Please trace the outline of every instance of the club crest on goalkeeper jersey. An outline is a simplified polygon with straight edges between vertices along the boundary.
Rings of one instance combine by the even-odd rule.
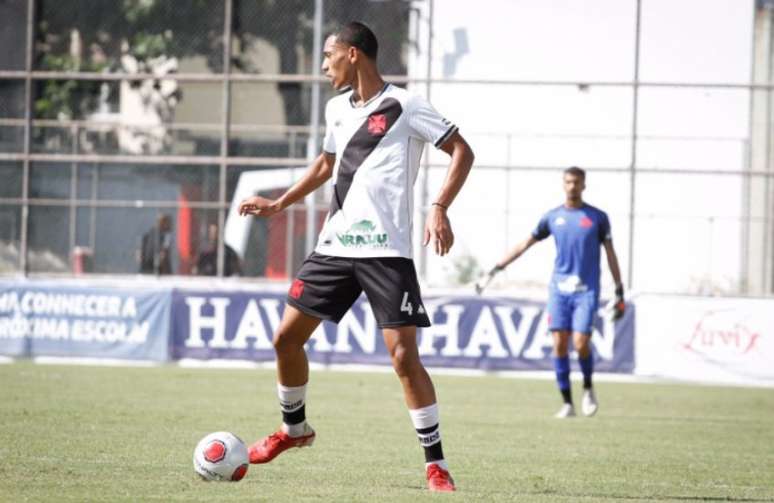
[[[412,257],[413,186],[418,173],[420,160],[425,143],[429,142],[439,148],[458,128],[444,118],[423,98],[387,83],[382,91],[363,106],[355,107],[352,102],[352,90],[348,91],[329,100],[325,109],[326,129],[323,151],[337,155],[333,175],[334,186],[329,212],[320,234],[315,252],[327,255],[346,257]]]

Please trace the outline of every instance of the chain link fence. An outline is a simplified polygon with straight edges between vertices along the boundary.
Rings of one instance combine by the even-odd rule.
[[[141,270],[144,236],[166,216],[171,223],[172,274],[210,274],[287,278],[304,258],[307,221],[303,204],[271,222],[253,221],[238,258],[224,240],[225,217],[243,180],[257,174],[291,170],[297,176],[305,162],[310,134],[311,101],[315,2],[307,0],[185,0],[170,2],[147,0],[80,0],[73,2],[17,0],[0,2],[1,40],[14,49],[0,55],[0,153],[7,155],[0,163],[0,221],[3,225],[0,272],[133,274]],[[349,19],[362,19],[382,35],[383,73],[405,75],[410,2],[325,1],[322,26],[324,34]],[[276,194],[283,187],[265,183],[264,194]],[[321,111],[332,90],[322,89]],[[324,216],[322,207],[317,213],[318,226]],[[24,206],[29,213],[21,220]]]
[[[328,203],[321,194],[311,216],[303,203],[268,221],[254,219],[234,234],[229,216],[233,201],[252,193],[276,196],[303,171],[315,136],[314,118],[334,92],[315,78],[315,7],[322,5],[322,34],[353,18],[372,26],[380,42],[380,71],[400,83],[420,81],[414,92],[424,92],[424,68],[409,76],[412,58],[425,45],[428,0],[181,0],[173,2],[157,0],[1,0],[0,5],[0,46],[14,49],[0,52],[0,263],[0,274],[135,274],[141,271],[144,238],[168,216],[172,273],[289,279],[304,258],[309,237],[306,227],[323,222]],[[631,109],[632,83],[568,86],[563,82],[505,83],[484,80],[448,83],[480,98],[483,109],[498,110],[492,89],[503,89],[524,108],[538,106],[549,92],[557,107],[544,109],[542,123],[520,124],[517,117],[497,118],[490,131],[463,131],[477,152],[477,175],[454,206],[468,209],[454,218],[459,254],[436,276],[436,284],[462,283],[494,261],[531,227],[548,202],[534,197],[538,190],[555,194],[560,170],[582,158],[592,181],[605,180],[617,189],[603,198],[615,225],[621,263],[630,264],[625,239],[633,221],[635,246],[680,234],[691,252],[670,257],[666,247],[648,246],[649,253],[633,256],[634,282],[642,289],[728,294],[747,292],[744,276],[726,265],[739,262],[744,233],[771,234],[772,221],[765,202],[750,210],[722,205],[685,204],[673,214],[659,211],[658,200],[690,200],[685,187],[707,192],[748,185],[771,185],[771,175],[752,170],[752,133],[745,131],[688,131],[680,127],[680,116],[648,117],[650,106],[668,98],[685,106],[684,113],[708,113],[708,123],[722,123],[728,115],[746,111],[753,94],[769,100],[770,89],[707,87],[640,88],[643,127],[633,143],[630,116],[597,131],[583,130],[582,114],[567,114],[560,106],[584,95],[584,113],[594,113],[604,103]],[[446,91],[445,75],[457,60],[444,54],[443,78],[430,82],[433,103],[442,111],[454,115],[460,97]],[[544,283],[551,262],[549,248],[528,259],[526,283]],[[680,286],[669,286],[669,272],[650,274],[660,261],[677,262],[689,279]],[[428,173],[430,195],[440,185],[445,172],[445,158],[432,153]],[[631,192],[629,164],[633,145],[639,150],[635,195]],[[713,152],[711,163],[699,167],[691,161],[697,152]],[[466,253],[481,242],[491,243],[482,254]],[[564,133],[546,126],[563,123]],[[321,91],[319,103],[313,99],[315,86]],[[529,175],[531,189],[522,182]]]

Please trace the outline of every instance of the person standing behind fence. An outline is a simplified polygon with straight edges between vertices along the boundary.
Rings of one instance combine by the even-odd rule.
[[[171,246],[172,242],[171,227],[171,219],[169,215],[165,214],[161,214],[158,218],[155,226],[148,231],[142,236],[139,261],[140,262],[139,273],[146,274],[167,275],[172,274],[171,255]]]
[[[519,257],[534,244],[550,235],[554,236],[557,253],[549,289],[548,312],[548,324],[554,340],[554,364],[558,386],[564,402],[562,407],[555,417],[564,418],[575,416],[570,383],[570,367],[568,353],[568,342],[571,332],[583,377],[582,413],[587,416],[592,416],[598,411],[598,403],[592,382],[593,366],[593,355],[590,344],[592,325],[598,304],[600,284],[600,246],[605,248],[608,265],[616,286],[614,319],[621,318],[625,307],[619,264],[612,242],[610,224],[607,214],[582,200],[586,176],[584,170],[572,166],[564,171],[563,182],[566,199],[564,204],[547,212],[527,239],[517,245],[488,273],[492,277]]]
[[[217,224],[211,223],[207,225],[207,241],[198,256],[192,274],[206,276],[213,276],[217,275],[218,240],[219,228]],[[224,268],[223,275],[226,277],[242,275],[241,263],[239,257],[232,247],[223,242],[224,256]]]
[[[333,175],[335,179],[330,209],[315,250],[305,261],[290,289],[282,321],[274,336],[278,375],[278,393],[283,419],[281,430],[249,447],[251,463],[266,463],[288,448],[311,445],[316,435],[304,416],[309,367],[304,345],[323,318],[337,323],[361,293],[365,291],[401,383],[411,419],[425,455],[425,474],[430,491],[455,491],[455,487],[442,451],[438,408],[433,384],[419,358],[415,327],[431,325],[424,307],[412,256],[413,187],[424,145],[427,141],[451,156],[447,176],[430,210],[424,228],[424,246],[432,241],[437,255],[446,255],[455,240],[446,211],[463,185],[473,163],[473,153],[454,125],[439,115],[427,101],[393,85],[385,83],[376,67],[378,44],[373,32],[362,23],[350,22],[325,40],[323,70],[336,90],[350,89],[329,100],[326,107],[326,131],[322,153],[299,181],[275,201],[256,196],[240,203],[241,215],[271,216],[315,190]]]

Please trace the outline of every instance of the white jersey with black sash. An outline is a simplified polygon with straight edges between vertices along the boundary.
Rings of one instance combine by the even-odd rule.
[[[416,179],[424,145],[427,141],[439,148],[458,128],[438,114],[427,100],[388,83],[379,94],[360,107],[353,106],[351,90],[329,100],[325,110],[326,132],[323,147],[324,151],[336,155],[333,177],[334,185],[330,209],[315,251],[325,255],[356,258],[377,257],[412,257],[413,186]]]

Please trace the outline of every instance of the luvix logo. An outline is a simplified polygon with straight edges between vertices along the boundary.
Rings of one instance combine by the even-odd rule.
[[[348,247],[360,247],[364,246],[375,247],[387,247],[388,235],[385,233],[375,233],[376,227],[370,220],[362,220],[352,225],[346,233],[336,235],[342,245]]]
[[[709,311],[704,313],[697,322],[689,339],[681,345],[684,349],[707,356],[739,356],[746,355],[755,351],[761,335],[759,330],[747,325],[742,314],[735,310],[727,310],[723,311]]]

